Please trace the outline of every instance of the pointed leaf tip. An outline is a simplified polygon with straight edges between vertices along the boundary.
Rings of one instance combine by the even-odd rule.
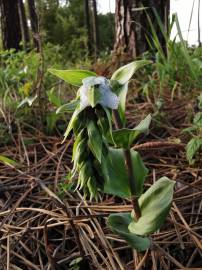
[[[52,69],[48,69],[49,72],[54,75],[65,81],[70,84],[74,86],[81,86],[82,84],[82,80],[88,77],[93,76],[97,76],[95,72],[84,70],[62,70]]]
[[[115,71],[111,78],[113,80],[118,81],[118,83],[122,85],[128,82],[132,77],[137,70],[148,64],[151,64],[152,62],[148,60],[138,60],[140,61],[135,61],[128,64],[122,67]]]

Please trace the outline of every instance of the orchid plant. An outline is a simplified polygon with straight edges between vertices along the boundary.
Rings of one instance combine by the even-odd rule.
[[[132,130],[126,127],[125,109],[126,97],[128,89],[128,83],[136,71],[145,65],[149,64],[149,61],[141,60],[130,63],[120,68],[112,75],[111,79],[99,76],[93,72],[82,70],[61,70],[49,69],[50,72],[71,85],[79,87],[75,100],[58,108],[57,113],[68,111],[73,113],[64,136],[64,141],[68,137],[71,131],[73,131],[74,137],[74,141],[72,158],[73,164],[72,175],[72,179],[76,179],[76,188],[83,190],[85,196],[90,196],[90,199],[97,198],[98,192],[110,194],[126,199],[130,199],[133,207],[132,213],[119,213],[111,214],[108,218],[108,224],[112,231],[127,241],[130,246],[138,251],[142,251],[149,248],[151,244],[151,240],[150,235],[159,229],[164,222],[169,212],[172,201],[174,182],[163,176],[144,192],[144,182],[147,175],[148,171],[143,162],[139,153],[130,148],[136,142],[139,135],[148,132],[151,120],[150,114],[136,126]]]

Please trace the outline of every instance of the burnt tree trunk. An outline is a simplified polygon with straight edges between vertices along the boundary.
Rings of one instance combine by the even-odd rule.
[[[26,15],[25,8],[24,4],[22,0],[18,0],[18,6],[20,21],[22,35],[24,47],[25,51],[28,47],[28,45],[30,41],[29,32],[27,21]]]
[[[14,48],[18,51],[20,49],[21,35],[20,22],[18,10],[18,1],[16,0],[0,0],[1,23],[2,39],[3,50]]]
[[[133,22],[132,9],[136,7],[136,0],[132,1],[130,0],[116,0],[115,19],[115,37],[114,52],[119,55],[125,52],[132,56],[136,56],[136,47],[135,34],[136,28]]]
[[[40,50],[40,45],[39,34],[38,21],[38,17],[36,12],[35,1],[36,0],[27,0],[29,13],[30,20],[32,33],[33,35],[33,42],[34,46],[39,53]]]
[[[114,54],[128,53],[126,54],[131,57],[135,57],[141,54],[149,49],[149,44],[147,38],[152,42],[151,30],[149,20],[152,24],[157,34],[160,43],[165,52],[165,40],[157,21],[156,16],[154,11],[156,10],[164,26],[166,33],[167,29],[169,12],[169,0],[116,0],[115,21],[115,35]],[[150,18],[148,21],[148,17]]]

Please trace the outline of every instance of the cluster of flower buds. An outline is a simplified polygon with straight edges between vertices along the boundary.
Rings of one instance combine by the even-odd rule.
[[[99,104],[96,108],[88,107],[79,114],[74,122],[73,131],[75,136],[75,140],[73,148],[73,155],[72,157],[74,164],[72,172],[73,176],[78,172],[78,177],[77,188],[83,189],[85,195],[91,194],[90,195],[91,198],[95,197],[96,199],[99,190],[103,190],[104,182],[107,176],[108,175],[104,175],[106,170],[104,168],[104,161],[108,153],[108,148],[107,143],[103,140],[102,133],[102,129],[105,128],[102,121],[102,115],[105,113]],[[103,116],[103,118],[107,118]]]

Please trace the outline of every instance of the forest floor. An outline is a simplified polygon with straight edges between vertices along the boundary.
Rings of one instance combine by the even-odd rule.
[[[164,96],[164,104],[161,113],[154,118],[149,135],[140,139],[138,144],[133,147],[140,152],[144,161],[150,172],[146,180],[145,188],[162,176],[166,176],[176,181],[174,197],[171,210],[166,222],[160,231],[152,235],[152,248],[140,254],[134,251],[121,239],[110,231],[106,224],[106,218],[110,213],[130,211],[132,206],[128,200],[124,201],[108,195],[102,196],[98,202],[84,201],[79,190],[72,193],[65,190],[68,183],[68,173],[71,169],[72,139],[61,145],[62,138],[57,136],[47,136],[32,127],[21,124],[13,134],[12,144],[0,148],[1,155],[9,157],[18,162],[18,164],[0,163],[0,236],[1,240],[0,251],[0,269],[14,270],[23,269],[31,270],[52,269],[95,269],[118,270],[143,269],[147,270],[202,269],[202,158],[194,166],[190,166],[186,160],[185,147],[188,140],[187,136],[180,131],[186,127],[186,120],[189,116],[189,107],[194,108],[194,101],[182,96],[171,101],[170,96]],[[129,126],[133,126],[148,113],[153,111],[153,106],[150,101],[140,100],[137,104],[131,97],[127,106]],[[81,261],[82,256],[85,260]]]

